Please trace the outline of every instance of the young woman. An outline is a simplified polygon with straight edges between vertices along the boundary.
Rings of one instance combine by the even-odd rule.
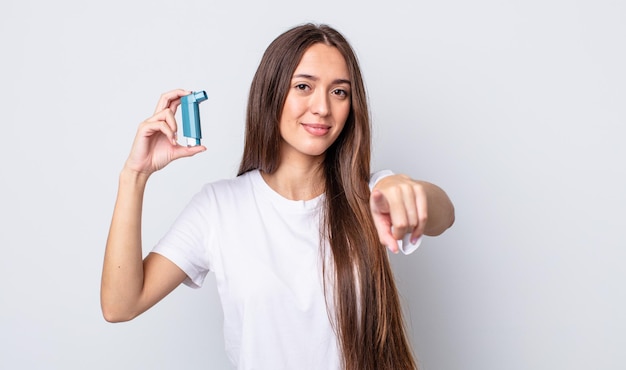
[[[101,297],[103,314],[108,321],[129,321],[149,308],[182,283],[197,288],[210,270],[215,274],[223,307],[226,351],[238,369],[416,369],[416,365],[403,324],[401,309],[384,245],[396,253],[402,243],[396,242],[409,233],[412,245],[423,235],[438,235],[454,223],[454,209],[447,195],[436,185],[385,172],[370,176],[370,124],[365,91],[356,56],[343,36],[329,26],[305,25],[289,30],[274,40],[265,52],[251,86],[247,112],[245,149],[237,178],[208,184],[196,195],[152,252],[142,261],[141,214],[144,189],[151,174],[176,159],[197,154],[206,148],[181,146],[176,143],[177,125],[174,116],[181,97],[191,92],[178,89],[161,95],[154,115],[140,125],[131,152],[120,175],[119,189],[106,249],[102,278]]]

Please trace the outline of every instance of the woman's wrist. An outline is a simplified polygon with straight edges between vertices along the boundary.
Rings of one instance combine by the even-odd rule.
[[[125,165],[120,173],[120,185],[125,184],[129,184],[145,186],[151,174],[143,172],[134,170],[130,168]]]

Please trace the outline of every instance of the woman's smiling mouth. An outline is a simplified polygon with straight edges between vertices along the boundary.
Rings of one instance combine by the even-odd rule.
[[[323,124],[312,124],[302,123],[302,125],[306,131],[312,135],[317,136],[322,136],[327,134],[330,130],[331,126]]]

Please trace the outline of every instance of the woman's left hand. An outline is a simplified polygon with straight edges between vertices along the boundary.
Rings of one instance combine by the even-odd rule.
[[[427,196],[423,184],[412,179],[405,175],[392,175],[382,179],[375,185],[370,198],[370,207],[379,238],[381,243],[389,248],[393,253],[397,253],[399,250],[397,241],[402,239],[407,234],[411,234],[410,240],[414,245],[424,232],[428,217],[428,207]]]

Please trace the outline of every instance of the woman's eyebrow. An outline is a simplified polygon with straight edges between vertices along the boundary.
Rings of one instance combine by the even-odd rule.
[[[316,76],[315,76],[308,74],[303,73],[301,74],[296,74],[291,78],[301,78],[308,79],[313,81],[317,81],[320,79]],[[343,79],[339,78],[332,81],[333,84],[346,84],[351,85],[351,81],[347,79]]]

